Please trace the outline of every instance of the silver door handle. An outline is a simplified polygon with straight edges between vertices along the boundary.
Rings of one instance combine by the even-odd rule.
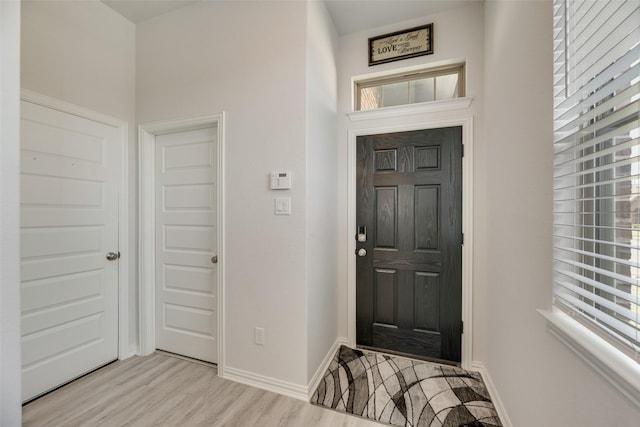
[[[108,254],[107,252],[106,258],[107,260],[112,261],[116,260],[120,257],[120,253],[109,252]]]
[[[216,255],[211,257],[211,261],[213,264],[217,264],[218,262],[218,256]]]
[[[362,248],[356,250],[356,254],[360,257],[362,257],[366,256],[367,252],[366,249]]]

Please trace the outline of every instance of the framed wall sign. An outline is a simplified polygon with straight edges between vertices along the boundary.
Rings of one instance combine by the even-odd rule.
[[[369,38],[369,66],[425,55],[433,54],[433,23],[426,25]]]

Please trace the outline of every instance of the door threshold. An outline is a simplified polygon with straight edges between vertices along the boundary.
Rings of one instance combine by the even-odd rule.
[[[418,361],[433,363],[446,366],[450,366],[461,367],[461,363],[447,360],[427,357],[396,351],[369,346],[360,345],[356,344],[356,348],[362,350],[371,351],[385,355],[397,357]]]
[[[213,367],[217,369],[217,364],[198,359],[193,358],[164,350],[156,349],[156,353],[162,354],[167,356],[184,360],[191,362],[200,364],[206,366]]]
[[[23,407],[60,389],[87,376],[112,364],[118,361],[120,359],[115,359],[87,372],[71,379],[66,382],[55,387],[31,398],[23,402],[22,405]]]

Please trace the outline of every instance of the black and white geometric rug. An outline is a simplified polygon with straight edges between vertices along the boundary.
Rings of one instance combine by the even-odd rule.
[[[467,371],[463,369],[357,350],[341,345],[312,397],[311,403],[400,427],[493,427],[502,425],[479,373]]]

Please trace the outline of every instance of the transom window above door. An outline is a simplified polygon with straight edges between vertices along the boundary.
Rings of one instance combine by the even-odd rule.
[[[355,81],[355,111],[372,110],[387,107],[459,98],[465,96],[464,73],[464,64],[457,64],[449,66],[427,69],[377,78]]]

